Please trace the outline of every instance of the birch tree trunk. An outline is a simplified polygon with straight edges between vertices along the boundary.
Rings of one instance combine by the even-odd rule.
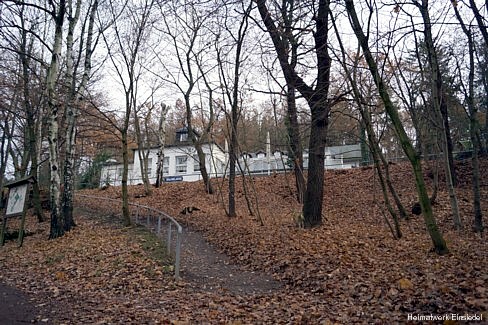
[[[69,231],[75,225],[73,217],[74,173],[74,156],[76,131],[75,127],[76,113],[76,91],[75,86],[76,84],[74,66],[74,52],[73,52],[75,28],[78,22],[80,15],[81,0],[77,0],[74,9],[72,0],[67,1],[68,31],[66,41],[66,70],[67,82],[69,82],[69,90],[68,101],[65,106],[64,115],[66,123],[65,134],[65,153],[63,179],[62,201],[61,205],[62,209],[62,216],[64,220],[63,226],[65,231]]]
[[[48,103],[48,134],[49,154],[50,176],[50,192],[51,216],[50,239],[58,238],[64,234],[64,221],[60,212],[60,185],[61,181],[60,172],[59,149],[58,137],[59,137],[58,113],[60,106],[56,97],[56,83],[59,72],[59,68],[61,57],[61,52],[63,32],[63,27],[66,10],[66,0],[60,0],[57,8],[57,12],[52,13],[54,19],[55,25],[54,43],[52,49],[51,62],[48,69],[46,80],[46,95]]]
[[[65,139],[64,181],[64,187],[62,201],[62,209],[64,220],[64,230],[69,231],[76,225],[73,216],[73,202],[75,187],[75,159],[76,137],[76,127],[78,112],[78,108],[82,103],[88,81],[91,75],[91,59],[93,51],[94,22],[98,7],[98,0],[94,0],[92,5],[90,11],[85,49],[84,70],[80,84],[76,85],[76,78],[74,62],[73,43],[74,31],[80,16],[81,4],[81,0],[77,0],[74,15],[73,14],[72,1],[70,0],[68,4],[70,18],[69,23],[67,39],[67,79],[70,84],[70,90],[69,99],[65,109],[66,126]]]

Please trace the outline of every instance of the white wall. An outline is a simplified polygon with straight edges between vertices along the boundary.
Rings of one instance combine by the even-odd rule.
[[[196,159],[197,155],[196,151],[193,146],[188,145],[184,146],[169,146],[164,148],[164,154],[165,160],[169,163],[164,165],[166,170],[163,175],[165,177],[177,177],[176,179],[184,181],[197,181],[202,179],[198,164]],[[213,144],[205,144],[202,146],[205,156],[205,163],[210,177],[221,176],[225,165],[225,155],[217,145]],[[112,185],[116,186],[121,185],[121,177],[119,177],[119,171],[122,165],[107,165],[102,168],[100,185],[104,185],[107,181]],[[142,180],[140,162],[138,150],[134,151],[134,163],[131,164],[128,184],[133,185],[142,184]],[[148,166],[149,176],[150,183],[156,183],[157,174],[157,148],[149,149],[148,159],[150,163]],[[182,164],[176,164],[179,156],[183,161],[186,157],[186,162]]]
[[[108,184],[115,186],[120,186],[122,183],[122,173],[121,173],[123,166],[122,164],[112,164],[103,166],[101,171],[100,186]],[[128,169],[129,169],[128,174],[128,181],[129,185],[132,185],[131,180],[133,177],[133,164],[129,164]]]
[[[196,181],[201,180],[201,176],[198,165],[193,157],[196,157],[196,151],[192,145],[183,145],[181,146],[171,146],[165,147],[164,153],[165,159],[170,163],[165,165],[164,177],[173,177],[173,179],[167,181]],[[245,162],[241,156],[239,160],[241,167],[246,172],[264,174],[285,169],[292,169],[288,164],[288,156],[279,152],[275,152],[271,156],[268,163],[268,159],[265,154],[261,154],[257,157],[247,157]],[[220,177],[224,175],[224,171],[228,176],[228,155],[222,151],[220,147],[213,143],[211,144],[204,144],[202,148],[205,154],[207,171],[211,177]],[[340,152],[341,147],[331,147],[336,150],[326,150],[325,155],[324,168],[329,169],[335,169],[350,168],[359,166],[359,161],[353,161],[345,163],[343,157],[348,154]],[[100,184],[105,184],[107,180],[112,185],[116,186],[121,185],[121,164],[117,165],[112,165],[103,166]],[[139,157],[137,149],[134,153],[134,163],[129,165],[129,185],[142,184],[141,170]],[[154,184],[156,182],[157,162],[157,149],[155,148],[149,151],[150,164],[148,168],[150,172],[149,177],[150,182]],[[186,163],[178,165],[185,170],[178,170],[177,157],[186,157]],[[308,151],[303,154],[304,160],[304,168],[308,168]],[[236,172],[240,173],[239,168]]]

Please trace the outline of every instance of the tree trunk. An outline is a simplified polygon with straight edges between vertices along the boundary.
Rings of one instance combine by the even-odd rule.
[[[60,105],[55,97],[56,83],[59,71],[59,66],[61,58],[62,36],[64,19],[66,10],[66,4],[65,0],[60,0],[58,7],[58,11],[55,15],[55,28],[54,43],[52,51],[51,63],[48,69],[46,81],[46,85],[48,106],[48,135],[49,153],[50,175],[50,192],[51,218],[50,239],[58,238],[64,234],[64,221],[61,214],[60,203],[60,185],[61,181],[60,174],[59,147],[58,140],[59,134],[58,117],[58,113]]]
[[[187,122],[188,130],[188,134],[197,153],[199,160],[199,167],[202,178],[203,179],[206,192],[212,195],[214,192],[209,175],[207,171],[205,160],[205,155],[202,148],[202,143],[201,145],[203,139],[198,139],[194,131],[192,122],[192,118],[191,105],[189,95],[190,97],[191,87],[185,95],[186,118]]]
[[[437,159],[433,159],[435,160],[435,166],[433,171],[433,187],[432,194],[430,198],[431,204],[433,204],[436,202],[439,185],[439,166],[438,161]]]
[[[442,99],[442,81],[437,56],[434,45],[432,36],[430,16],[428,10],[428,0],[422,0],[422,4],[417,4],[423,18],[425,42],[427,50],[431,71],[431,76],[432,80],[431,84],[432,100],[434,106],[434,110],[441,126],[443,145],[443,151],[445,166],[446,180],[448,187],[452,213],[455,229],[462,229],[462,223],[460,217],[456,194],[454,188],[455,184],[453,171],[454,167],[452,156],[452,139],[451,141],[447,112],[447,108],[445,104],[445,100]]]
[[[408,137],[400,119],[397,109],[393,104],[387,91],[387,88],[379,73],[378,68],[369,48],[367,39],[363,32],[355,10],[354,3],[352,0],[345,0],[346,7],[350,20],[351,25],[360,45],[362,49],[370,71],[379,92],[381,98],[385,106],[385,109],[392,122],[403,149],[412,166],[414,174],[416,186],[423,215],[426,226],[434,246],[435,251],[440,255],[448,254],[448,249],[445,241],[437,226],[428,195],[423,177],[420,159]]]
[[[247,32],[249,15],[252,8],[252,2],[250,2],[240,23],[236,39],[236,49],[234,63],[233,87],[232,92],[229,91],[229,87],[226,87],[228,99],[231,104],[230,125],[230,136],[229,159],[229,193],[228,197],[229,203],[228,217],[236,217],[235,186],[237,156],[238,152],[238,134],[237,130],[239,117],[240,114],[239,109],[240,104],[239,97],[239,86],[241,70],[241,56],[244,40]],[[225,74],[220,56],[220,52],[218,52],[218,58],[221,76],[225,78],[226,74]]]
[[[368,145],[366,133],[366,128],[363,121],[362,118],[359,122],[360,132],[360,138],[361,158],[361,166],[365,166],[369,165],[370,161],[370,158]]]
[[[296,91],[293,85],[287,81],[286,89],[287,111],[287,129],[289,140],[289,146],[291,154],[290,158],[292,159],[294,171],[297,194],[297,200],[300,204],[304,202],[305,186],[305,180],[303,172],[303,150],[301,142],[296,103]],[[282,39],[289,54],[290,68],[294,70],[298,62],[298,46],[299,42],[293,33],[295,29],[293,17],[295,9],[295,4],[294,0],[282,0],[281,17],[284,23],[285,33]]]
[[[443,135],[446,142],[446,146],[445,146],[447,154],[447,160],[450,172],[452,185],[453,187],[457,187],[457,176],[454,161],[453,154],[454,146],[452,140],[448,113],[447,106],[444,96],[440,92],[441,96],[440,110],[443,122],[443,128],[445,135]],[[440,78],[440,73],[439,76]]]
[[[83,99],[87,83],[91,75],[91,58],[93,51],[92,44],[94,29],[94,23],[95,17],[98,7],[98,0],[95,0],[90,11],[85,52],[84,71],[79,87],[76,89],[76,81],[75,69],[73,59],[73,40],[75,28],[80,16],[81,4],[81,0],[77,0],[73,16],[73,11],[71,1],[69,1],[70,14],[67,42],[67,49],[66,53],[67,59],[67,78],[70,83],[70,96],[65,109],[66,126],[65,141],[64,181],[64,186],[62,202],[62,208],[64,220],[64,227],[65,231],[69,231],[76,226],[73,215],[73,206],[75,187],[75,159],[76,139],[77,131],[76,127],[78,114],[78,107],[81,103]]]
[[[358,96],[357,100],[359,109],[364,123],[374,162],[374,165],[377,171],[385,203],[390,214],[394,222],[396,235],[396,238],[401,238],[402,235],[398,218],[392,207],[388,196],[387,185],[392,195],[402,218],[406,218],[407,216],[406,212],[391,182],[388,163],[385,158],[378,143],[379,143],[374,132],[369,113],[362,108],[362,102],[359,90],[353,83],[354,81],[350,80],[353,85],[355,96]],[[385,174],[384,178],[380,164],[381,160]]]
[[[142,180],[144,185],[145,195],[151,195],[151,187],[149,179],[148,170],[148,159],[149,149],[144,147],[146,146],[143,140],[143,136],[140,125],[140,120],[138,114],[137,109],[134,109],[134,124],[135,128],[138,147],[138,154],[140,166]]]
[[[71,107],[66,110],[67,113],[66,118],[67,125],[66,130],[66,139],[64,167],[64,187],[62,193],[62,213],[64,220],[64,230],[69,231],[76,226],[73,216],[73,200],[75,188],[75,152],[76,130],[75,123],[76,125],[76,110],[74,102],[72,101],[67,104]]]
[[[379,158],[376,150],[372,150],[375,168],[377,172],[380,183],[381,188],[386,207],[392,218],[394,222],[395,227],[395,231],[393,234],[396,239],[401,239],[402,235],[400,227],[399,220],[391,204],[389,199],[388,192],[384,177],[382,172]]]
[[[488,29],[485,23],[485,18],[481,14],[476,4],[476,0],[469,0],[469,6],[473,12],[480,31],[483,37],[484,42],[485,64],[486,64],[488,50],[485,49],[488,47]],[[480,146],[480,150],[482,150],[487,157],[488,155],[488,70],[485,66],[484,71],[484,75],[482,78],[482,83],[484,88],[485,94],[484,102],[485,110],[485,125],[483,130],[485,142],[484,149],[481,141],[479,142]],[[483,45],[481,47],[483,50]]]
[[[262,20],[272,40],[279,62],[287,83],[299,91],[308,103],[311,111],[311,133],[309,143],[309,161],[307,183],[307,188],[305,193],[303,209],[304,223],[305,227],[313,227],[321,224],[322,218],[325,144],[327,132],[330,107],[328,101],[331,60],[328,51],[328,21],[330,9],[330,0],[320,0],[314,18],[316,30],[313,34],[317,68],[317,78],[314,89],[306,83],[297,73],[294,68],[293,62],[289,62],[288,50],[286,44],[283,40],[282,32],[276,25],[266,5],[266,0],[255,0]]]
[[[5,174],[9,157],[10,147],[11,149],[12,141],[13,137],[10,131],[9,122],[10,124],[10,116],[11,116],[10,112],[4,112],[5,115],[2,116],[3,122],[4,124],[2,128],[2,135],[0,149],[0,208],[7,208],[3,206],[4,198],[3,183],[5,179]]]
[[[231,217],[236,217],[235,191],[236,164],[237,156],[237,149],[238,145],[237,136],[237,129],[238,115],[237,108],[238,110],[237,103],[234,105],[232,105],[231,118],[230,124],[231,124],[230,136],[229,153],[229,194],[228,201],[229,199],[228,216]]]
[[[128,227],[131,226],[130,212],[129,210],[128,187],[128,166],[129,162],[128,151],[128,141],[127,128],[124,128],[122,135],[122,147],[123,165],[123,169],[121,185],[122,189],[122,210],[123,220],[124,226]]]
[[[486,18],[482,16],[476,4],[476,0],[469,0],[470,5],[469,6],[473,12],[473,13],[478,24],[478,26],[482,34],[484,40],[485,46],[488,46],[488,30],[486,25],[485,24]]]
[[[456,16],[468,40],[469,54],[469,63],[468,90],[465,89],[465,95],[468,108],[468,115],[470,123],[470,138],[473,146],[472,161],[472,176],[473,198],[473,205],[474,215],[473,228],[475,232],[482,233],[483,231],[483,226],[481,205],[479,163],[480,142],[477,135],[479,130],[477,117],[478,113],[475,103],[474,86],[475,62],[474,56],[475,50],[474,42],[472,33],[465,24],[456,6],[454,6]]]
[[[366,145],[366,135],[370,147],[374,162],[374,165],[377,171],[382,189],[384,199],[388,210],[394,222],[396,231],[396,238],[401,238],[401,232],[398,218],[390,203],[386,186],[387,185],[393,197],[402,218],[407,218],[407,214],[392,184],[389,171],[389,165],[382,153],[379,143],[373,128],[370,113],[368,110],[363,108],[364,99],[359,89],[357,81],[357,59],[354,63],[354,71],[352,74],[346,65],[346,52],[341,39],[334,17],[331,15],[332,22],[337,35],[343,58],[343,62],[342,64],[347,78],[352,88],[353,96],[357,104],[361,117],[360,123],[361,131],[361,148],[363,159]],[[383,177],[381,167],[379,164],[381,160],[385,173],[385,177]]]
[[[66,125],[65,140],[65,154],[64,165],[62,199],[61,209],[62,213],[64,231],[68,231],[75,226],[73,215],[74,180],[75,176],[74,168],[75,160],[74,156],[76,133],[75,123],[76,121],[76,91],[75,86],[76,84],[74,68],[73,54],[74,31],[79,18],[80,12],[81,1],[77,0],[74,16],[73,13],[72,0],[68,0],[68,32],[66,40],[66,75],[69,86],[69,96],[64,112],[64,117]]]
[[[157,170],[156,187],[158,188],[162,185],[164,178],[163,172],[164,168],[164,153],[166,133],[166,115],[170,107],[163,103],[161,105],[161,113],[159,122],[158,143],[159,141],[158,157]]]
[[[303,172],[303,151],[300,139],[300,134],[296,104],[295,91],[293,87],[288,85],[286,94],[287,102],[287,127],[289,142],[290,153],[291,153],[290,157],[293,163],[294,173],[297,192],[297,201],[303,204],[305,188],[305,180]]]
[[[473,104],[470,110],[470,135],[473,146],[472,167],[472,171],[473,203],[474,217],[473,228],[475,232],[482,233],[484,228],[483,225],[481,203],[480,185],[479,162],[479,144],[478,139],[476,135],[476,131],[478,127],[478,123],[476,117],[477,115]]]
[[[304,227],[312,227],[320,225],[322,221],[322,206],[323,198],[324,176],[325,145],[326,141],[328,122],[328,116],[329,108],[327,103],[322,102],[312,106],[312,114],[311,131],[309,145],[309,161],[308,168],[307,187],[305,193],[303,209],[304,223]]]

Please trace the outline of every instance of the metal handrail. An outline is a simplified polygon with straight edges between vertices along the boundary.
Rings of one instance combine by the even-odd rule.
[[[138,223],[140,209],[144,209],[158,216],[158,218],[156,234],[160,237],[161,229],[161,219],[162,217],[170,221],[168,229],[167,244],[168,255],[171,253],[172,232],[172,224],[176,227],[175,261],[174,270],[176,279],[180,277],[181,244],[183,229],[181,225],[172,217],[166,213],[155,209],[151,207],[134,203],[129,203],[129,205],[137,208],[135,218],[135,222]],[[95,199],[116,202],[121,204],[122,200],[114,199],[105,197],[91,196],[93,195],[76,194],[76,196],[91,199]],[[148,213],[146,226],[148,226],[149,230],[153,230],[149,226],[149,215]]]

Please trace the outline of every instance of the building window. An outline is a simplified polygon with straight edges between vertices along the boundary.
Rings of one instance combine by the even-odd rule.
[[[147,174],[150,178],[151,177],[152,171],[152,158],[148,158],[147,161]]]
[[[163,174],[168,174],[169,172],[169,157],[164,157],[163,160]]]
[[[194,172],[199,172],[200,168],[199,162],[199,158],[197,154],[193,155],[194,166],[193,167]]]
[[[123,168],[118,168],[118,179],[122,179],[123,172]]]
[[[177,156],[176,159],[176,173],[178,174],[182,174],[187,173],[187,156]]]
[[[180,133],[180,142],[186,142],[188,139],[188,134],[186,133]]]

